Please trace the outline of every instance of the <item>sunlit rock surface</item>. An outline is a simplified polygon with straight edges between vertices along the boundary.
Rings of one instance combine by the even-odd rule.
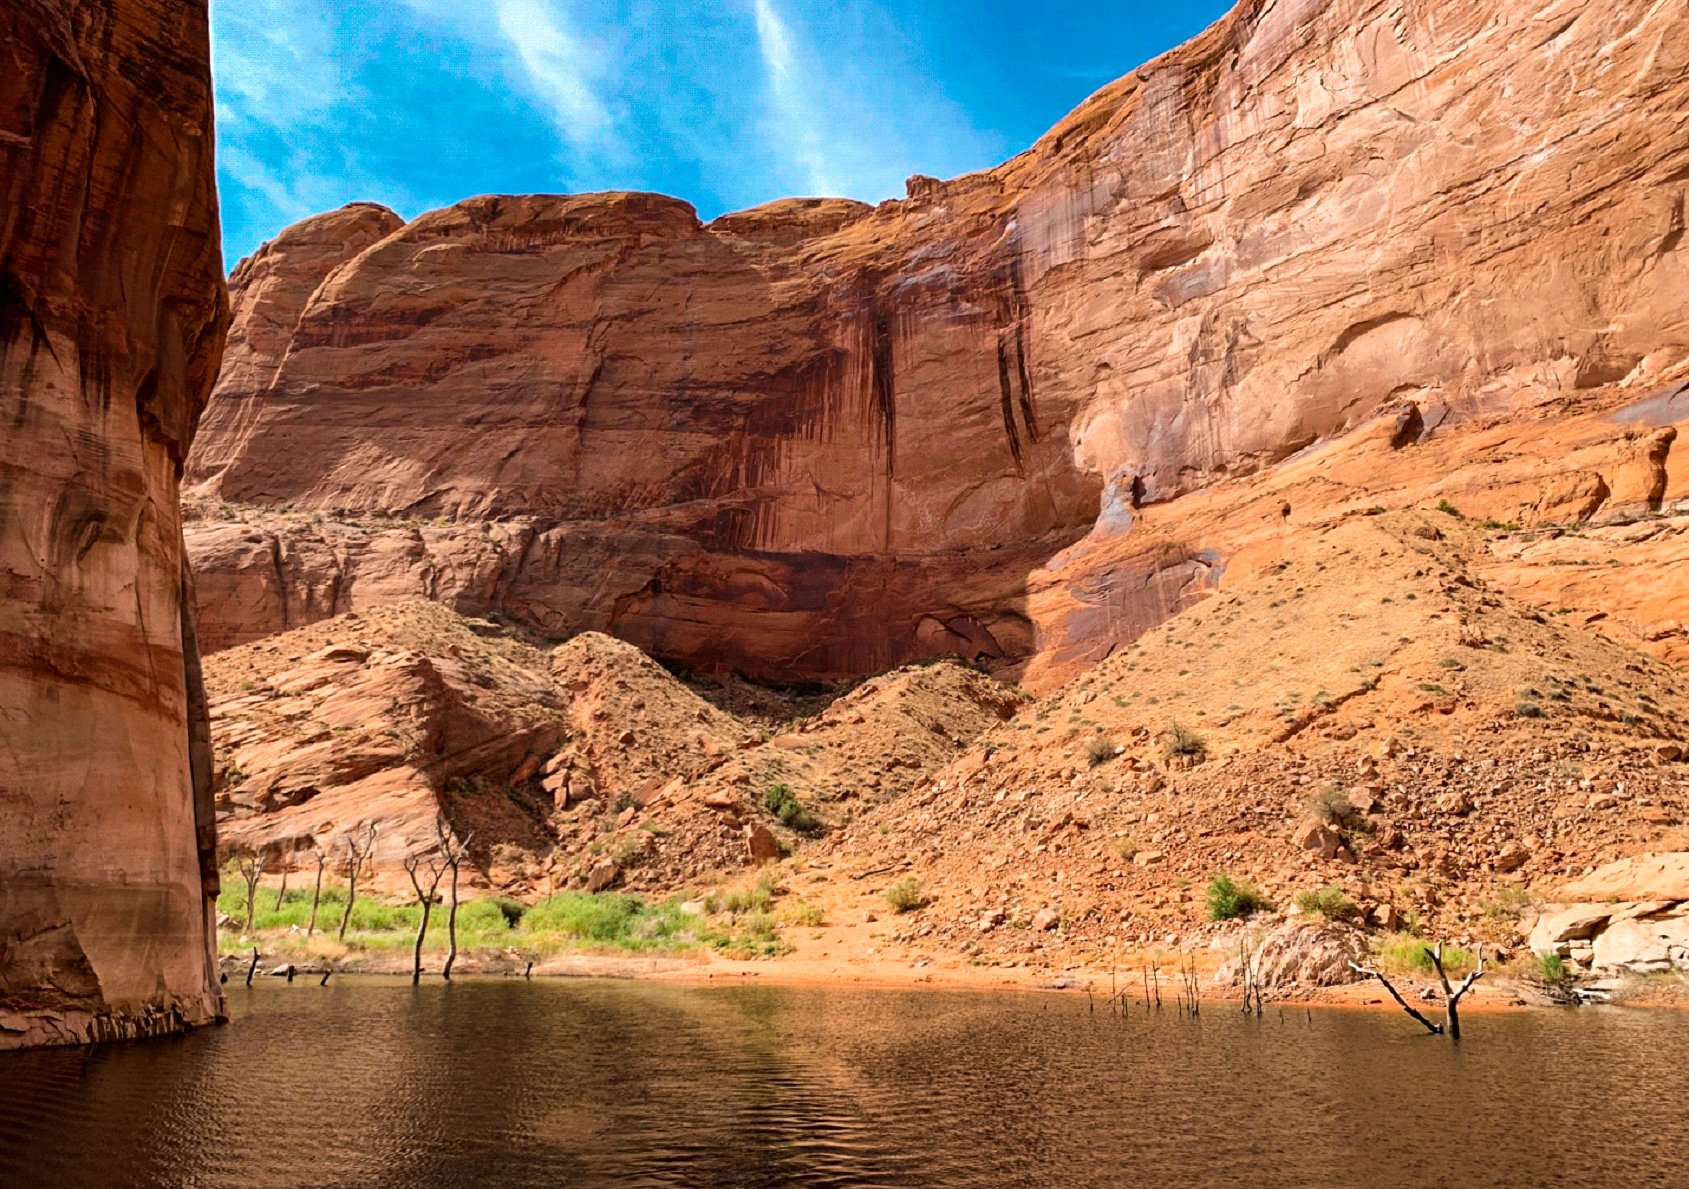
[[[178,482],[197,418],[213,381],[228,321],[215,204],[205,3],[188,0],[10,0],[0,8],[0,890],[0,1048],[156,1034],[210,1021],[223,1010],[212,955],[214,871],[208,735],[178,509]]]

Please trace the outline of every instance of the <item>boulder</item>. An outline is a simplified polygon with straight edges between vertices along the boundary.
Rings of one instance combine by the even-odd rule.
[[[587,877],[586,890],[592,893],[598,893],[613,887],[621,877],[620,865],[611,860],[602,860],[592,867]]]
[[[1607,864],[1590,874],[1570,882],[1561,889],[1559,898],[1564,901],[1689,901],[1689,852],[1668,852],[1642,855]]]
[[[1575,904],[1544,912],[1536,922],[1529,936],[1528,945],[1533,952],[1567,954],[1569,943],[1589,940],[1624,906],[1617,904]]]
[[[1589,961],[1592,970],[1605,973],[1621,972],[1650,973],[1681,969],[1689,970],[1689,905],[1679,905],[1662,912],[1612,921],[1595,936]]]
[[[1340,831],[1330,824],[1318,821],[1310,820],[1300,824],[1293,836],[1293,842],[1299,849],[1315,853],[1325,859],[1335,859],[1343,847],[1343,839]]]
[[[1267,989],[1332,986],[1356,982],[1360,977],[1349,966],[1350,962],[1360,962],[1366,951],[1364,934],[1352,927],[1333,923],[1293,922],[1281,923],[1267,933],[1255,950],[1251,960],[1262,985]],[[1221,966],[1216,977],[1222,984],[1234,984],[1242,980],[1241,961],[1234,956]]]
[[[746,827],[745,835],[748,859],[752,864],[760,864],[780,859],[782,855],[780,844],[774,834],[765,826],[759,824]]]

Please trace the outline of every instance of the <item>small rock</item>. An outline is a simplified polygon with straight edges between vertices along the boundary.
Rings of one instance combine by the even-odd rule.
[[[1051,908],[1044,908],[1035,913],[1031,920],[1031,928],[1035,931],[1048,931],[1053,929],[1059,924],[1060,914]]]
[[[1454,816],[1465,816],[1472,811],[1473,805],[1470,799],[1464,792],[1456,791],[1439,796],[1433,805],[1437,812]]]
[[[1500,874],[1509,874],[1524,866],[1531,856],[1530,850],[1517,841],[1509,841],[1497,855],[1494,861],[1494,869]]]
[[[611,860],[602,860],[592,868],[587,877],[586,890],[592,893],[601,892],[613,886],[620,879],[621,872],[618,864]]]

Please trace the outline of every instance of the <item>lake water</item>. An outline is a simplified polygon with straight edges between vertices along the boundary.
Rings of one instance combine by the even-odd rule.
[[[1469,1013],[1461,1045],[1426,1035],[1399,1013],[1270,1008],[1260,1021],[1214,1003],[1194,1023],[1171,1010],[1119,1019],[1070,996],[494,980],[431,984],[345,979],[229,988],[233,1024],[181,1038],[101,1049],[0,1054],[0,1186],[786,1186],[1136,1186],[1689,1186],[1689,1013],[1588,1009],[1499,1016]]]

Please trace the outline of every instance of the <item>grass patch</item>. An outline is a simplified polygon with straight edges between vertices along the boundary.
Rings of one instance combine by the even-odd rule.
[[[1382,965],[1397,972],[1432,973],[1435,968],[1431,955],[1434,945],[1422,939],[1405,933],[1396,933],[1380,939],[1375,944],[1375,952]],[[1451,975],[1464,972],[1476,965],[1476,959],[1472,953],[1458,946],[1444,945],[1443,950],[1444,969]]]
[[[1206,901],[1209,918],[1216,921],[1238,919],[1271,907],[1260,889],[1248,881],[1237,881],[1222,872],[1213,876],[1206,889]]]

